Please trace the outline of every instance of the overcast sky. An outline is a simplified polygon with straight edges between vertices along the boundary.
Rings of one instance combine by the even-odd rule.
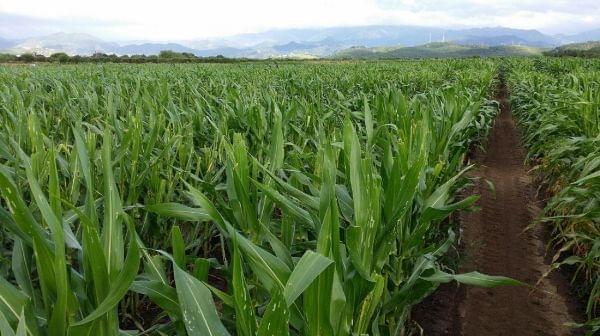
[[[109,0],[95,1],[73,0],[0,0],[0,37],[18,38],[41,35],[62,31],[89,33],[105,39],[122,40],[134,39],[163,40],[178,40],[222,36],[280,28],[285,28],[389,24],[432,26],[449,28],[499,26],[539,30],[546,33],[575,33],[600,27],[600,0],[522,0],[500,1],[472,0],[439,1],[429,0],[206,0]]]

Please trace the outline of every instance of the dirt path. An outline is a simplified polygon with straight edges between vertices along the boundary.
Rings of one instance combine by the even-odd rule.
[[[548,237],[541,227],[523,232],[539,211],[531,179],[523,163],[525,153],[520,142],[520,135],[511,115],[506,88],[501,86],[495,98],[501,103],[501,113],[491,132],[486,152],[478,154],[475,160],[479,167],[471,176],[477,177],[473,191],[481,196],[479,203],[481,211],[461,214],[462,246],[464,261],[460,269],[461,273],[476,270],[488,274],[509,276],[529,284],[536,288],[518,287],[488,289],[450,285],[444,286],[415,310],[416,320],[423,328],[425,335],[462,335],[471,336],[490,335],[529,336],[548,335],[557,336],[578,334],[563,324],[578,319],[576,300],[569,293],[568,281],[556,272],[535,286],[541,276],[549,269],[545,245]],[[495,191],[490,188],[486,180],[493,184]]]

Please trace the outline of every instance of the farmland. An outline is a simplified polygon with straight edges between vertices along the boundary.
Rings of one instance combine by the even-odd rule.
[[[575,278],[581,281],[586,304],[585,309],[588,319],[595,319],[596,331],[600,330],[598,311],[600,303],[600,100],[600,70],[598,61],[585,61],[569,59],[549,62],[523,62],[514,68],[511,78],[514,89],[513,98],[517,119],[524,131],[524,140],[528,148],[528,161],[534,163],[546,192],[550,195],[542,221],[551,223],[554,233],[552,243],[555,248],[554,262],[556,267],[563,265],[572,265]]]
[[[531,60],[450,59],[421,61],[209,64],[85,65],[22,67],[0,67],[0,212],[1,230],[0,325],[1,335],[112,335],[129,332],[160,335],[399,335],[411,331],[411,308],[433,293],[441,283],[456,282],[479,287],[520,286],[522,282],[498,274],[486,275],[473,270],[456,273],[451,260],[459,236],[458,212],[473,211],[479,196],[470,190],[471,151],[485,144],[499,111],[499,103],[491,99],[500,83],[499,71],[506,75],[517,122],[522,130],[529,162],[537,167],[550,196],[541,222],[554,230],[552,245],[559,251],[554,261],[575,266],[587,300],[587,318],[592,325],[597,315],[600,235],[598,228],[600,190],[598,170],[600,164],[599,67],[597,61],[535,59]]]

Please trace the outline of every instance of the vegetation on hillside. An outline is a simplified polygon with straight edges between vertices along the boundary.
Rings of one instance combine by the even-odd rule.
[[[541,49],[524,46],[489,46],[467,45],[459,44],[451,42],[436,42],[420,46],[410,47],[381,47],[375,48],[355,47],[343,50],[334,55],[335,58],[350,59],[385,59],[408,58],[454,58],[477,57],[525,56],[541,55]]]
[[[407,58],[411,59],[430,58],[455,58],[478,57],[527,56],[541,55],[542,49],[524,46],[486,46],[466,45],[450,42],[446,43],[436,42],[420,46],[412,47],[375,47],[371,48],[361,47],[354,47],[340,51],[328,58],[339,59],[388,59]],[[0,53],[0,63],[22,63],[43,62],[64,64],[71,63],[104,63],[108,62],[115,63],[201,63],[218,62],[222,63],[229,62],[249,61],[253,59],[227,58],[222,56],[208,57],[199,57],[187,52],[180,53],[168,50],[164,50],[157,55],[121,55],[97,53],[90,56],[70,56],[64,53],[56,53],[47,57],[43,55],[27,53],[21,55],[5,54]],[[299,53],[288,55],[284,57],[274,57],[273,59],[283,60],[288,59],[321,59],[313,55]]]
[[[564,45],[551,50],[544,52],[544,55],[549,56],[564,57],[562,56],[583,57],[600,57],[600,41],[590,41],[588,42],[580,43],[576,43]]]

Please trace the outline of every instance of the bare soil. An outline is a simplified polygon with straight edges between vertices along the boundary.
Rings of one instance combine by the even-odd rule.
[[[459,272],[477,271],[488,274],[509,276],[530,285],[530,287],[506,287],[490,289],[460,286],[449,284],[442,286],[429,298],[415,308],[413,319],[423,330],[423,335],[456,335],[477,336],[484,335],[533,336],[550,335],[554,336],[579,335],[580,331],[571,329],[565,323],[583,320],[576,297],[571,294],[568,280],[558,271],[545,278],[541,277],[550,269],[547,251],[548,231],[540,225],[526,230],[534,221],[540,210],[532,180],[524,163],[525,152],[521,144],[519,132],[511,115],[506,85],[500,85],[495,98],[501,105],[501,112],[491,132],[487,145],[487,150],[475,154],[475,162],[479,167],[470,175],[475,179],[473,192],[482,196],[478,203],[482,211],[460,213],[462,263]],[[487,181],[495,187],[491,189]]]

